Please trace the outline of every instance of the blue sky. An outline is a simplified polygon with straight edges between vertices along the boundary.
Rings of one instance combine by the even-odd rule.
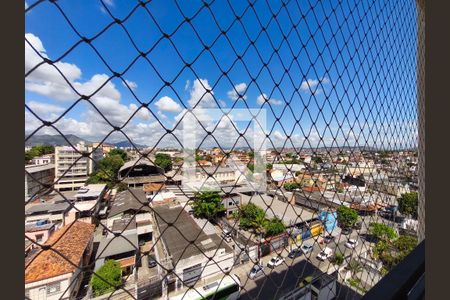
[[[255,1],[251,8],[246,1],[215,1],[205,8],[200,1],[152,1],[143,8],[133,0],[80,1],[58,1],[59,8],[50,2],[40,3],[25,14],[25,66],[27,72],[42,60],[29,43],[43,56],[53,60],[58,59],[81,40],[78,35],[90,38],[97,36],[91,46],[81,42],[55,64],[79,93],[89,94],[103,86],[90,100],[114,126],[122,126],[140,106],[139,100],[150,105],[138,111],[122,130],[136,143],[152,146],[162,138],[158,145],[180,146],[165,130],[172,130],[185,111],[198,103],[197,108],[247,109],[266,109],[267,118],[265,131],[276,146],[282,146],[289,135],[287,147],[369,144],[380,147],[413,145],[416,139],[415,84],[415,10],[412,0],[410,5],[384,1],[357,3],[350,1],[287,1],[286,8],[281,7],[281,1]],[[91,104],[81,101],[62,117],[58,117],[79,98],[54,68],[44,64],[26,77],[25,103],[40,117],[50,121],[58,119],[55,126],[64,133],[70,133],[92,140],[101,140],[113,130]],[[220,146],[226,147],[238,137],[231,121],[224,120],[215,133]],[[26,130],[31,131],[41,124],[26,108],[25,113]],[[107,81],[113,75],[109,68],[118,73],[128,70],[122,77]],[[111,141],[125,140],[124,135],[115,133],[109,137]],[[113,23],[113,17],[122,20],[126,31],[118,24]],[[44,128],[37,133],[57,133],[52,129]],[[180,123],[173,134],[182,135]],[[151,50],[145,59],[138,54]],[[179,26],[187,16],[192,21]],[[70,25],[61,12],[62,10],[77,32]],[[209,122],[205,127],[214,128],[214,122]],[[163,33],[170,35],[170,39],[162,39]],[[236,127],[243,130],[244,126],[235,122]],[[183,61],[193,64],[187,69]],[[31,6],[34,1],[27,1],[26,5]],[[204,89],[212,89],[212,96]]]

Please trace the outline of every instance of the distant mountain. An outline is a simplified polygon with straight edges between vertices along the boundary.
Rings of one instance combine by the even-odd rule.
[[[121,148],[121,147],[126,148],[130,148],[130,147],[134,148],[135,147],[139,149],[146,148],[147,148],[147,146],[138,144],[136,143],[130,143],[130,141],[126,140],[124,141],[117,142],[115,143],[111,143],[113,146]]]
[[[64,139],[64,137],[60,135],[34,135],[28,139],[25,143],[25,146],[45,145],[60,146],[68,146],[69,144],[66,140],[66,139],[73,145],[75,145],[80,142],[90,143],[92,143],[79,137],[75,135],[70,134],[66,134]]]

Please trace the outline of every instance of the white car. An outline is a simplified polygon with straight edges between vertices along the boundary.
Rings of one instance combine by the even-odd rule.
[[[279,256],[275,257],[272,257],[270,261],[267,264],[268,267],[273,269],[274,268],[277,266],[281,265],[284,261],[284,258],[283,258]]]
[[[355,239],[349,239],[345,244],[346,247],[352,249],[353,249],[358,245],[358,241]]]
[[[263,268],[264,269],[263,265],[258,264],[253,266],[249,274],[249,278],[252,279],[254,279],[264,274]]]
[[[318,254],[316,258],[320,260],[324,261],[332,256],[333,252],[334,251],[330,248],[327,247],[325,248]]]

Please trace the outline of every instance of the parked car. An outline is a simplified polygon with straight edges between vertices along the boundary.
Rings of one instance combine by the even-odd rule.
[[[320,260],[324,261],[329,258],[333,255],[333,250],[330,248],[326,247],[318,254],[316,258]]]
[[[231,236],[226,234],[222,234],[221,236],[223,240],[224,240],[229,243],[229,242],[233,241],[232,240]]]
[[[303,253],[302,249],[299,247],[293,249],[289,252],[288,257],[292,259],[293,259],[302,255]]]
[[[305,244],[301,246],[301,249],[304,254],[305,254],[309,253],[313,251],[314,247],[312,244]]]
[[[281,265],[284,261],[284,260],[285,259],[280,256],[275,256],[277,257],[272,257],[270,261],[267,264],[268,267],[273,269],[274,268],[277,266]]]
[[[349,239],[345,244],[346,247],[352,249],[353,249],[358,245],[358,241],[355,239]]]
[[[265,268],[262,265],[258,264],[256,265],[254,265],[250,271],[249,276],[250,279],[254,279],[264,274],[263,269]]]
[[[352,229],[350,228],[344,228],[341,230],[341,234],[346,235],[348,235],[352,233]]]
[[[335,236],[330,235],[326,235],[328,236],[325,236],[323,240],[325,244],[326,242],[326,244],[330,243],[335,240]]]
[[[157,266],[157,264],[155,256],[153,254],[149,254],[151,255],[148,255],[148,266],[149,268],[153,268]]]

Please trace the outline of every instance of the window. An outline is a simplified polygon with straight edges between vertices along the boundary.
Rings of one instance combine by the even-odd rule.
[[[61,289],[60,282],[57,283],[49,285],[47,285],[47,295],[50,295],[60,292],[60,287]]]

